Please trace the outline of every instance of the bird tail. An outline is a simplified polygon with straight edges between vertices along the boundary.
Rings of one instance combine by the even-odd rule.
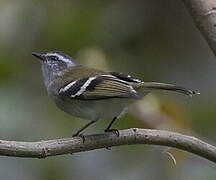
[[[138,84],[139,88],[137,89],[142,88],[140,89],[149,91],[154,90],[164,90],[173,91],[185,94],[191,96],[195,94],[201,94],[198,92],[187,89],[183,87],[178,86],[171,84],[162,83],[152,82],[143,82]]]

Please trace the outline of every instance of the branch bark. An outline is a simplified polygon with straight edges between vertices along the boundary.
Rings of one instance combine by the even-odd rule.
[[[201,32],[205,38],[208,43],[214,54],[215,56],[216,54],[216,1],[214,0],[183,0],[183,1],[193,18],[198,28]]]
[[[108,147],[124,145],[140,144],[157,145],[167,146],[176,148],[190,152],[207,159],[213,162],[216,162],[216,147],[202,141],[194,137],[168,131],[145,129],[131,128],[133,129],[119,130],[119,136],[112,132],[108,133],[101,134],[89,135],[85,136],[85,140],[84,144],[82,138],[78,137],[60,139],[43,141],[33,142],[24,142],[10,141],[0,140],[0,155],[9,156],[21,157],[38,158],[44,158],[50,156],[54,156],[58,155],[69,154],[103,148]]]

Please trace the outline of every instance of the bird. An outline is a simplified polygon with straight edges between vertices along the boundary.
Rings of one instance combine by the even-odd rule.
[[[198,92],[187,89],[183,87],[165,83],[153,82],[146,82],[123,73],[117,72],[98,70],[98,69],[86,67],[76,62],[72,57],[61,51],[49,51],[51,52],[40,53],[32,52],[33,56],[40,60],[44,83],[47,90],[48,95],[61,110],[75,117],[90,120],[84,126],[76,131],[72,136],[83,136],[82,132],[91,125],[100,120],[108,118],[112,119],[111,121],[105,130],[105,132],[115,131],[118,135],[118,129],[112,128],[113,123],[127,111],[129,105],[139,100],[152,91],[157,90],[162,90],[173,91],[185,94],[191,96],[194,94],[199,94]]]

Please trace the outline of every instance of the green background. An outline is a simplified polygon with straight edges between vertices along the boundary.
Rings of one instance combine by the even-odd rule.
[[[120,129],[133,127],[163,129],[194,135],[213,144],[216,140],[215,134],[216,118],[215,104],[216,76],[216,63],[214,55],[201,35],[181,1],[165,0],[161,1],[151,0],[111,0],[107,1],[91,0],[64,0],[60,1],[36,0],[0,0],[0,139],[23,141],[33,141],[51,139],[71,136],[77,129],[84,125],[87,121],[72,117],[59,110],[47,96],[42,79],[40,65],[36,59],[31,56],[31,52],[44,52],[52,50],[61,50],[74,57],[81,64],[106,70],[118,71],[130,74],[145,81],[157,81],[177,84],[201,92],[200,96],[189,97],[169,92],[155,92],[148,95],[143,100],[132,106],[127,114],[116,122],[115,127]],[[175,179],[182,180],[189,179],[204,180],[212,180],[216,179],[215,165],[211,162],[194,155],[175,149],[170,150],[177,160],[176,167],[170,158],[162,153],[165,147],[153,146],[136,145],[112,148],[111,151],[104,149],[70,155],[58,156],[45,159],[28,159],[0,157],[0,179],[9,180],[33,180],[86,179],[123,180],[158,179],[171,180]],[[102,120],[87,130],[85,134],[103,132],[110,120]]]

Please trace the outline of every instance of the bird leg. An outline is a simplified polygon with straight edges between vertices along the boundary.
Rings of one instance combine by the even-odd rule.
[[[119,136],[119,132],[118,129],[110,129],[113,124],[117,119],[117,117],[114,117],[108,126],[105,130],[105,132],[113,132],[118,136]]]
[[[82,138],[83,140],[83,144],[85,141],[85,136],[81,134],[80,133],[91,125],[97,121],[95,120],[93,120],[91,121],[84,126],[80,129],[74,134],[71,136],[76,137],[77,137],[77,136]]]

